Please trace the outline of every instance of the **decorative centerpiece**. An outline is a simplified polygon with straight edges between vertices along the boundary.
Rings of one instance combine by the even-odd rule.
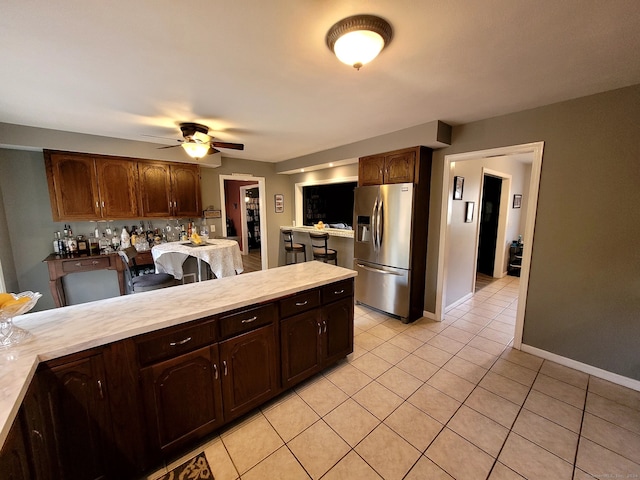
[[[42,296],[39,292],[26,291],[18,294],[6,293],[0,293],[0,348],[8,347],[19,343],[28,337],[31,334],[27,331],[18,327],[13,324],[13,318],[23,314],[31,310]]]
[[[324,223],[321,221],[318,222],[318,223],[314,225],[317,230],[323,230],[325,227]]]

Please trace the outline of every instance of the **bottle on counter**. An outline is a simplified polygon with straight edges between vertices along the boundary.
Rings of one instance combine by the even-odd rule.
[[[120,245],[120,238],[117,233],[117,227],[113,227],[112,232],[112,237],[111,241],[112,247],[116,252],[119,249]]]
[[[120,248],[123,249],[127,248],[131,246],[131,239],[129,234],[126,228],[126,226],[122,227]]]
[[[86,239],[85,240],[84,235],[78,235],[77,238],[78,253],[81,254],[90,254],[88,243]]]
[[[53,243],[53,249],[55,254],[59,254],[63,252],[60,252],[60,232],[54,232]]]

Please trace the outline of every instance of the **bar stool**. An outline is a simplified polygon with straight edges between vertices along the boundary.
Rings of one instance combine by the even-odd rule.
[[[337,251],[328,248],[328,240],[329,236],[328,233],[323,233],[309,232],[309,237],[310,235],[314,260],[319,260],[327,263],[332,260],[337,267]]]
[[[287,264],[287,254],[293,254],[293,263],[297,263],[297,257],[298,253],[303,253],[305,263],[307,259],[306,254],[306,245],[293,242],[293,234],[292,230],[282,230],[284,240],[285,256],[285,264]]]

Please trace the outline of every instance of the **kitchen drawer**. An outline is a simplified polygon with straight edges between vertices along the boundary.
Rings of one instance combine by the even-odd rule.
[[[79,258],[62,262],[62,270],[66,273],[88,271],[108,268],[111,264],[111,257],[106,256],[102,257],[95,257]]]
[[[353,279],[347,280],[328,285],[322,288],[322,300],[323,304],[329,303],[339,299],[347,297],[353,295]]]
[[[174,357],[181,354],[212,343],[216,341],[215,321],[211,320],[199,324],[185,327],[173,327],[156,332],[140,336],[136,338],[138,353],[140,364],[144,365],[168,358]]]
[[[287,317],[318,307],[320,304],[320,289],[316,289],[303,292],[279,301],[281,319]]]
[[[219,318],[221,336],[225,338],[251,330],[263,325],[274,322],[277,317],[277,310],[275,302],[266,305],[245,309]]]

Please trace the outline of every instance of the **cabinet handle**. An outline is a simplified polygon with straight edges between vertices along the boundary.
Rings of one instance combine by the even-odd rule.
[[[101,399],[104,399],[104,394],[103,390],[102,381],[100,380],[97,381],[98,387],[99,395]]]
[[[213,365],[214,373],[214,378],[217,380],[219,378],[218,369],[217,365],[215,363],[211,365]]]
[[[99,207],[99,203],[100,202],[96,201],[96,206],[97,210]]]
[[[327,324],[326,320],[322,322],[323,324],[323,332],[326,333],[327,331]]]
[[[304,306],[308,304],[308,301],[303,301],[305,302],[296,302],[295,306]]]
[[[343,289],[339,291],[334,291],[334,294],[337,295],[343,294],[345,290]]]
[[[322,327],[320,323],[319,322],[317,323],[318,329],[318,335],[321,335],[322,331]]]
[[[102,201],[101,204],[101,205],[104,210],[105,205],[104,201]]]
[[[43,441],[43,435],[37,429],[33,429],[32,432],[34,434],[41,440],[39,441]]]
[[[223,360],[223,372],[224,376],[227,376],[228,371],[227,369],[227,365],[226,361]]]
[[[251,323],[256,320],[257,320],[257,316],[255,316],[249,319],[245,319],[240,322],[244,324],[248,323]]]
[[[169,345],[173,347],[176,346],[184,345],[185,344],[192,340],[192,337],[188,337],[180,341],[174,342],[170,342]]]
[[[175,200],[173,203],[173,207],[176,208],[177,208],[177,203]]]

